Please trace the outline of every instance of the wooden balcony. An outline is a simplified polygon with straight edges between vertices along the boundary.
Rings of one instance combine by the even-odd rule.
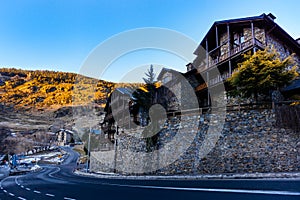
[[[209,67],[215,66],[216,65],[222,62],[227,60],[231,57],[236,56],[236,55],[252,48],[256,46],[262,49],[266,48],[265,47],[263,43],[256,39],[254,41],[251,39],[248,40],[242,43],[223,54],[213,59],[211,57],[209,60]],[[217,54],[217,51],[220,51],[220,47],[219,47],[217,48],[216,48],[210,52],[209,51],[209,55]]]
[[[225,73],[221,75],[219,75],[216,77],[209,80],[209,86],[213,86],[218,84],[219,83],[224,81],[228,79],[231,75],[230,73]]]

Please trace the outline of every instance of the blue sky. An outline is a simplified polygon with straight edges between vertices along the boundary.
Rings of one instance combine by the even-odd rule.
[[[37,0],[18,1],[14,0],[7,1],[1,0],[0,5],[0,67],[13,67],[25,69],[45,69],[59,71],[79,72],[84,61],[92,50],[98,45],[115,34],[132,29],[146,27],[158,27],[170,29],[180,32],[198,42],[202,39],[214,21],[226,19],[258,15],[271,12],[277,17],[276,22],[294,38],[300,37],[300,28],[299,24],[300,14],[297,0],[256,0],[246,1],[230,0],[226,1],[222,0],[194,0],[97,0],[86,0],[82,1],[70,0],[47,0],[43,1]],[[100,77],[117,82],[123,74],[117,74],[116,71],[126,72],[139,65],[146,65],[151,63],[174,68],[181,71],[185,70],[186,61],[160,51],[146,51],[123,56],[112,64],[114,69]]]

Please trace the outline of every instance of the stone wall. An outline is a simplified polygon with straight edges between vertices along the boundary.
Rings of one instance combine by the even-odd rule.
[[[255,27],[255,32],[254,30],[255,34],[255,38],[261,42],[263,44],[265,44],[266,40],[265,34],[265,30],[258,27]]]
[[[266,36],[266,43],[269,48],[274,47],[280,55],[281,59],[284,59],[291,55],[293,53],[292,50],[289,49],[287,45],[283,44],[279,39],[274,36],[270,34]],[[295,53],[294,58],[296,63],[300,66],[300,59],[299,55],[296,55]],[[300,72],[300,68],[298,66],[298,72]]]
[[[135,173],[141,173],[156,166],[164,166],[157,171],[148,173],[165,175],[170,174],[208,174],[270,172],[300,172],[300,139],[299,134],[287,129],[279,128],[275,127],[275,115],[272,110],[254,111],[229,112],[227,113],[223,130],[221,132],[216,144],[212,142],[213,148],[206,156],[202,156],[204,153],[203,144],[214,140],[215,135],[206,133],[211,123],[219,124],[219,120],[210,121],[212,115],[193,116],[189,116],[187,121],[182,122],[179,118],[174,118],[162,124],[156,148],[159,150],[172,141],[180,129],[184,128],[185,133],[183,138],[187,139],[190,133],[195,133],[194,137],[190,145],[185,152],[169,165],[161,165],[164,161],[164,155],[160,155],[160,151],[141,158],[131,156],[135,154],[126,154],[126,149],[135,152],[145,152],[145,140],[126,134],[119,136],[116,163],[119,174],[125,171],[134,171],[135,166],[143,166],[145,169],[137,169]],[[96,159],[98,163],[93,165],[92,171],[112,171],[113,161],[113,153],[111,153],[111,160],[110,168],[101,164],[101,160],[105,157],[104,154]],[[133,172],[124,174],[135,174]],[[180,145],[175,148],[182,148]]]
[[[243,29],[244,39],[245,41],[253,39],[252,38],[252,32],[251,28],[245,28]]]
[[[221,50],[220,48],[221,55],[228,53],[228,38],[227,33],[224,33],[220,35],[220,40]],[[255,38],[261,42],[263,44],[267,43],[266,42],[265,30],[258,27],[254,27],[254,30]],[[250,27],[249,28],[247,27],[248,28],[243,28],[244,41],[252,40],[252,31]],[[221,44],[225,44],[223,45]]]
[[[225,33],[221,35],[220,38],[220,45],[222,45],[220,50],[220,54],[223,55],[228,53],[228,45],[229,47],[228,37],[227,33]]]

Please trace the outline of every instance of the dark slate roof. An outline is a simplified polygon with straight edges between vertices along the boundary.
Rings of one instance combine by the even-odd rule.
[[[116,88],[116,90],[122,94],[125,94],[129,96],[132,96],[132,92],[133,92],[131,89],[127,88]]]
[[[163,68],[157,77],[157,80],[161,80],[161,79],[163,75],[163,74],[167,72],[173,73],[177,74],[175,73],[181,73],[181,72],[168,68]]]
[[[264,12],[262,15],[249,17],[239,18],[233,19],[223,20],[217,21],[213,24],[226,24],[237,23],[250,21],[261,20],[265,18],[266,14]]]
[[[297,79],[295,80],[288,86],[283,89],[284,92],[292,91],[293,90],[300,89],[300,79]]]
[[[116,88],[115,91],[119,92],[119,93],[127,95],[131,98],[134,99],[134,96],[133,98],[132,94],[134,91],[132,89],[128,88]],[[105,112],[108,112],[108,108],[109,109],[112,96],[113,93],[111,93],[108,98],[107,101],[107,102],[104,109]]]

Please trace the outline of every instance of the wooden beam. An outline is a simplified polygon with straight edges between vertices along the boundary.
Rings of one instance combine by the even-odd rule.
[[[255,38],[254,25],[252,20],[251,22],[251,26],[252,40],[252,44],[255,45]],[[253,48],[254,52],[256,51],[255,47]]]
[[[230,49],[230,42],[231,44],[230,37],[230,28],[228,23],[227,25],[227,30],[228,44],[228,52],[229,58],[231,56]]]
[[[209,87],[210,89],[209,82],[209,73],[207,70],[206,74],[207,82],[207,103],[208,107],[210,103],[209,98],[210,100]]]
[[[208,50],[209,52],[208,47],[208,41],[206,37],[206,64],[207,62],[206,66],[208,69],[209,65],[209,55]]]
[[[216,47],[220,46],[219,45],[218,31],[218,29],[217,24],[215,28],[216,34]]]
[[[229,60],[229,73],[231,76],[232,72],[231,60]]]

